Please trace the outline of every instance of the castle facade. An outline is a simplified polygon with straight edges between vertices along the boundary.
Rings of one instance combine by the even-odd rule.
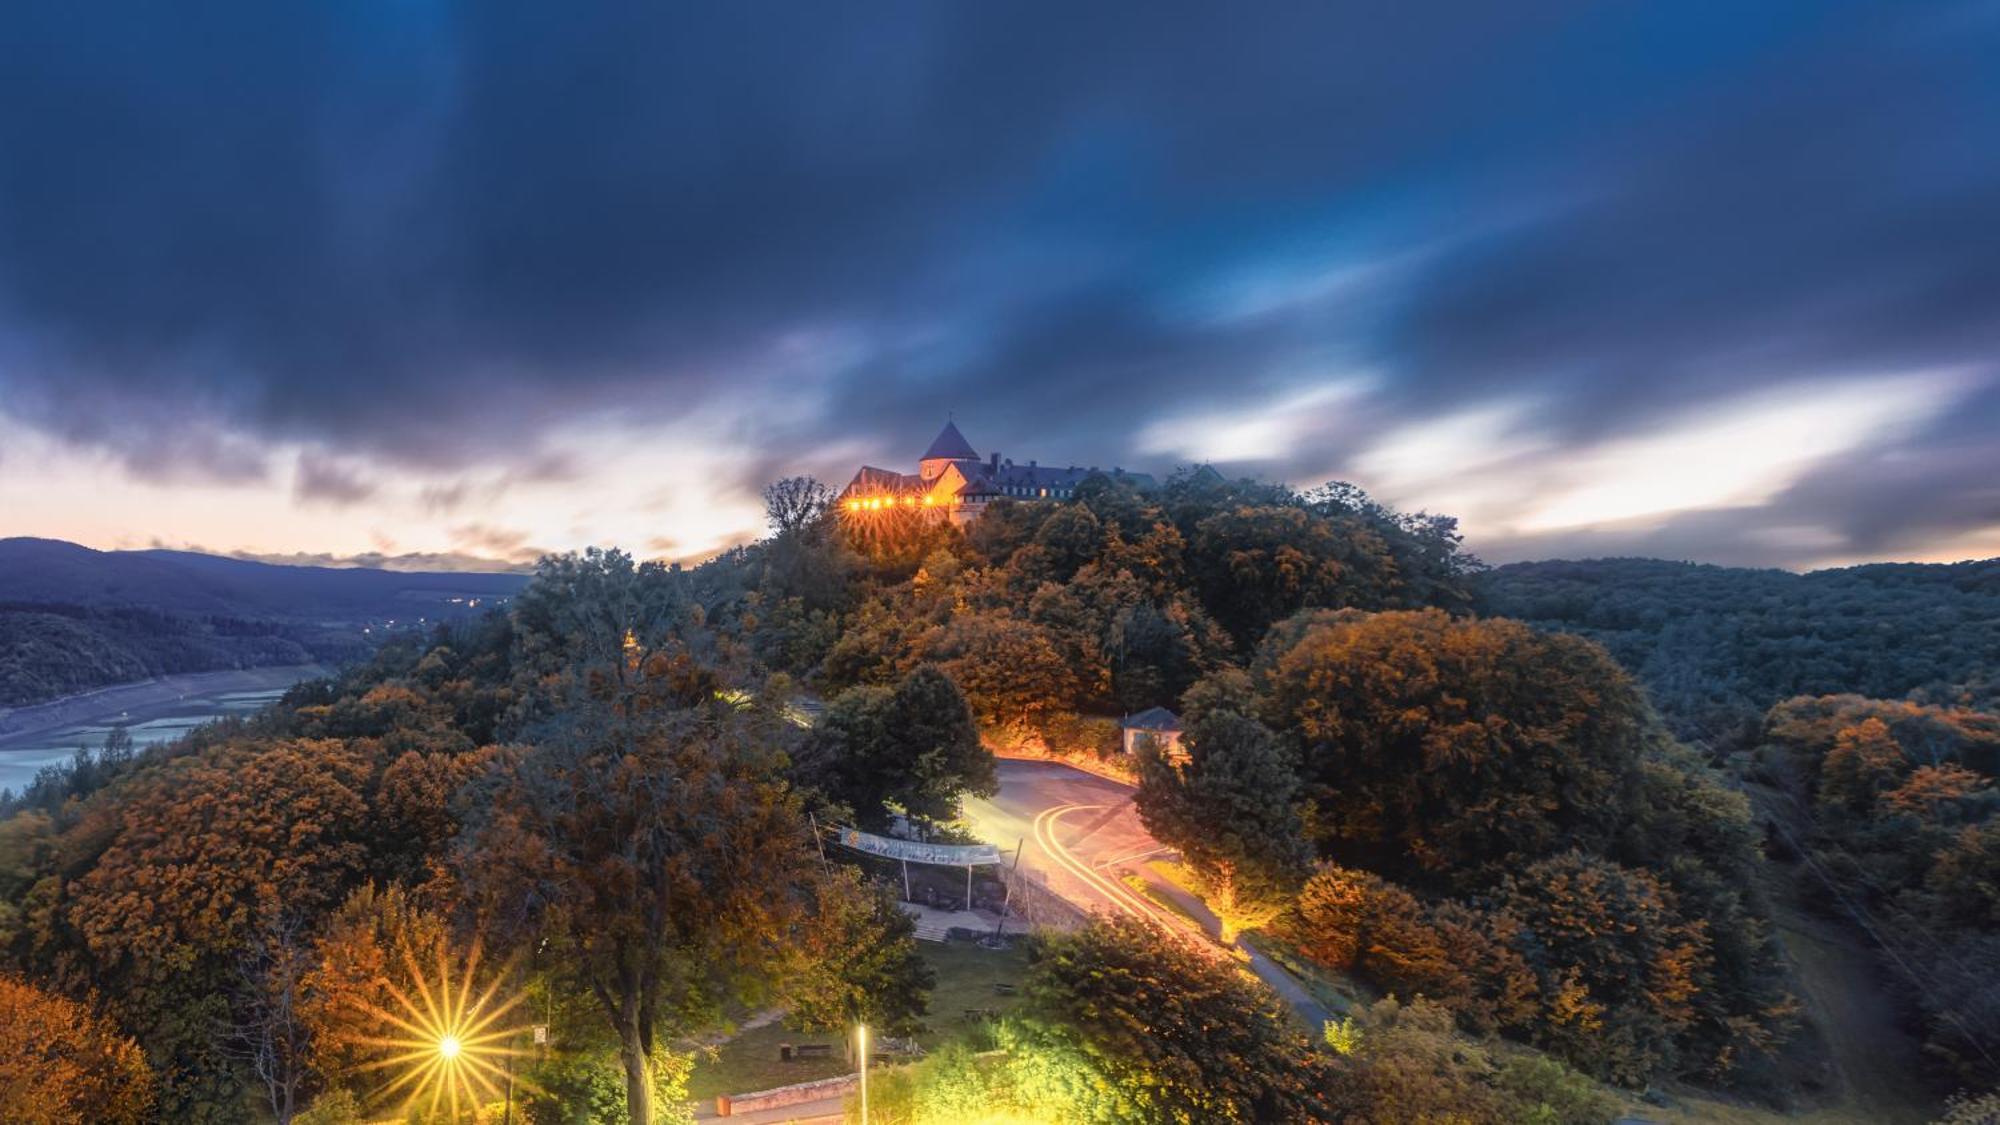
[[[948,422],[919,460],[916,474],[864,465],[841,493],[838,502],[843,511],[856,513],[901,508],[930,511],[961,525],[976,519],[990,503],[1003,499],[1030,502],[1068,499],[1083,480],[1097,473],[1149,490],[1157,484],[1150,474],[1128,472],[1118,467],[1105,472],[1094,466],[1041,466],[1034,459],[1020,465],[996,452],[982,459],[952,421]]]

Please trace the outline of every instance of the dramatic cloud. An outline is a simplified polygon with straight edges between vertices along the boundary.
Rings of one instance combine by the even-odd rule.
[[[378,485],[366,479],[359,470],[318,453],[308,452],[299,457],[294,483],[294,494],[303,502],[321,502],[339,506],[355,504],[374,496]]]
[[[554,8],[510,3],[313,9],[244,3],[184,7],[33,4],[10,15],[0,71],[0,439],[0,533],[195,539],[232,551],[364,557],[464,552],[495,560],[601,541],[691,559],[757,532],[756,485],[778,474],[911,461],[950,410],[983,452],[1162,471],[1197,459],[1305,483],[1342,475],[1400,504],[1457,512],[1489,557],[1621,550],[1782,565],[1985,550],[1999,537],[2000,336],[2000,9],[1987,2],[1631,6],[1569,3],[1182,9],[1027,4]]]

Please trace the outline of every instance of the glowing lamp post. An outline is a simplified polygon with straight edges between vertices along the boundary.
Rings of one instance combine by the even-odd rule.
[[[861,1125],[867,1125],[868,1115],[867,1075],[869,1060],[867,1027],[863,1025],[857,1025],[857,1038],[859,1050],[859,1088]]]
[[[523,1053],[508,1044],[522,1028],[500,1022],[525,999],[522,993],[503,999],[498,995],[509,973],[498,972],[482,991],[474,992],[480,951],[475,943],[459,974],[454,974],[450,955],[440,943],[434,977],[420,965],[412,949],[404,948],[404,964],[416,995],[389,986],[397,1011],[365,1004],[361,1007],[386,1024],[388,1034],[360,1041],[385,1053],[362,1070],[396,1069],[402,1072],[378,1091],[378,1097],[404,1096],[396,1115],[404,1118],[421,1101],[428,1116],[446,1108],[453,1123],[486,1100],[497,1100],[506,1095],[511,1113],[512,1058]]]

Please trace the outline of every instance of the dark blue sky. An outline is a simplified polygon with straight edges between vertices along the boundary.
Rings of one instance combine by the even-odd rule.
[[[0,43],[0,532],[279,553],[464,553],[503,558],[594,541],[687,557],[755,530],[754,487],[773,475],[913,460],[950,410],[982,452],[1163,470],[1200,458],[1304,484],[1344,476],[1398,503],[1460,513],[1475,547],[1496,558],[1625,552],[1795,566],[1853,559],[2000,555],[2000,3],[1795,4],[791,5],[243,5],[15,5]]]

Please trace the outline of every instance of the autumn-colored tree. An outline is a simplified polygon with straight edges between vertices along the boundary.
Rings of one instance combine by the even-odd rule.
[[[1043,626],[999,613],[981,612],[956,616],[931,653],[961,689],[981,720],[996,724],[1033,723],[1045,714],[1071,705],[1076,695],[1075,673]]]
[[[1840,730],[1820,769],[1819,800],[1862,813],[1872,808],[1878,795],[1896,786],[1900,777],[1911,767],[1911,761],[1881,718],[1869,717],[1858,724]]]
[[[331,907],[365,868],[368,856],[366,788],[373,762],[356,745],[332,740],[288,740],[269,745],[230,745],[179,759],[137,777],[108,813],[109,837],[94,866],[68,886],[60,915],[80,941],[90,975],[102,984],[126,1027],[138,1034],[161,1081],[162,1112],[181,1120],[228,1119],[241,1096],[239,1073],[222,1050],[219,1031],[242,1017],[230,1004],[240,979],[239,958],[259,928],[287,914],[311,915]]]
[[[1645,742],[1645,707],[1631,681],[1599,646],[1573,637],[1543,634],[1514,622],[1455,619],[1431,609],[1419,612],[1310,614],[1278,626],[1257,659],[1266,720],[1294,738],[1316,815],[1322,855],[1406,881],[1469,889],[1486,883],[1493,874],[1569,847],[1605,851],[1629,815]]]
[[[0,974],[0,1100],[6,1121],[20,1125],[135,1125],[150,1120],[154,1102],[153,1080],[138,1045],[74,1000],[43,991],[17,978]]]
[[[1680,918],[1671,893],[1652,875],[1572,851],[1537,863],[1503,881],[1499,902],[1533,935],[1525,951],[1542,984],[1545,1016],[1538,1037],[1589,1071],[1622,1082],[1638,1085],[1673,1056],[1673,1039],[1695,1019],[1694,999],[1709,968],[1711,954],[1704,927]]]
[[[1482,1031],[1526,1027],[1538,1010],[1536,979],[1517,947],[1525,936],[1520,922],[1508,913],[1478,910],[1452,901],[1428,906],[1407,891],[1370,874],[1327,864],[1307,882],[1280,928],[1304,954],[1333,969],[1355,972],[1389,992],[1406,997],[1423,996],[1446,1006],[1468,1026]]]
[[[1992,780],[1955,763],[1918,767],[1898,786],[1883,795],[1882,802],[1890,810],[1920,817],[1932,823],[1945,824],[1959,820],[1976,798],[1992,796]]]
[[[312,1039],[316,1069],[331,1077],[355,1076],[363,1066],[393,1053],[380,1043],[391,1028],[379,1013],[400,1011],[394,991],[413,997],[420,993],[414,971],[431,972],[440,958],[450,953],[452,928],[446,916],[421,896],[395,884],[380,886],[370,883],[355,889],[329,917],[313,948],[311,963],[301,982],[300,1018]]]
[[[488,767],[497,751],[490,747],[473,753],[425,753],[414,750],[405,751],[383,770],[374,800],[385,835],[374,842],[373,868],[379,874],[416,882],[430,875],[429,867],[441,860],[462,826],[454,804],[459,790]]]
[[[716,701],[689,709],[632,714],[623,701],[569,708],[560,722],[539,732],[532,747],[510,758],[490,783],[489,814],[462,855],[465,881],[496,925],[513,918],[550,939],[557,970],[591,993],[619,1044],[633,1120],[650,1122],[655,1045],[661,1032],[691,1027],[727,995],[762,989],[788,955],[790,940],[804,909],[811,847],[797,801],[779,777],[783,759],[732,709]]]
[[[1150,744],[1141,751],[1137,806],[1147,828],[1161,841],[1179,849],[1221,922],[1225,942],[1241,929],[1258,926],[1275,916],[1303,878],[1310,856],[1296,809],[1298,782],[1279,740],[1257,721],[1231,712],[1207,715],[1185,734],[1186,762],[1174,762]]]
[[[1129,920],[1099,922],[1074,934],[1047,937],[1034,949],[1026,985],[1026,1008],[1051,1044],[1076,1051],[1122,1099],[1118,1120],[1196,1123],[1328,1120],[1325,1103],[1325,1059],[1312,1051],[1270,994],[1228,966],[1169,941],[1141,922]]]

